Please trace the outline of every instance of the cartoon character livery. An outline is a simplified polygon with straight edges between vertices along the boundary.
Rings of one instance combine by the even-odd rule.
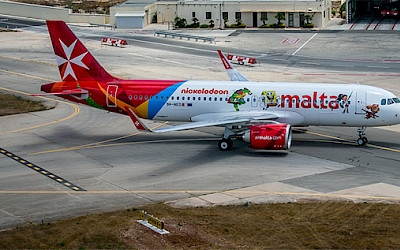
[[[238,105],[242,105],[246,103],[245,99],[243,98],[247,95],[246,94],[252,95],[251,91],[249,89],[245,88],[237,90],[232,94],[232,96],[228,98],[228,103],[230,103],[234,104],[234,109],[235,107],[236,111],[239,111]]]
[[[376,115],[379,112],[380,108],[379,110],[379,105],[377,104],[373,104],[371,105],[366,106],[366,109],[368,110],[362,109],[366,114],[365,119],[369,119],[371,118],[375,119],[380,116]]]
[[[210,126],[221,126],[225,128],[218,145],[222,151],[233,149],[233,140],[239,139],[249,143],[252,148],[281,150],[290,148],[292,136],[291,126],[307,126],[311,125],[332,126],[346,126],[357,127],[359,136],[357,143],[363,146],[367,141],[364,132],[365,127],[400,124],[400,100],[392,93],[383,89],[369,86],[352,84],[296,83],[280,82],[252,82],[230,67],[229,61],[225,66],[233,81],[155,80],[124,80],[112,76],[103,68],[63,21],[47,21],[48,28],[62,81],[42,85],[41,90],[46,93],[40,95],[55,95],[79,103],[129,116],[137,129],[154,133],[184,130]],[[188,123],[151,130],[142,122],[141,118],[164,121],[182,121]],[[350,93],[347,97],[344,93]]]
[[[261,95],[266,97],[264,101],[266,108],[273,106],[278,106],[280,98],[277,96],[275,91],[263,91]]]

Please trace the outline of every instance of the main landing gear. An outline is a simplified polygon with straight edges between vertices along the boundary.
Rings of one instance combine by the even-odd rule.
[[[359,138],[357,140],[357,144],[360,146],[362,146],[368,143],[368,140],[366,136],[365,138],[365,133],[364,133],[366,129],[365,127],[361,127],[357,129],[359,136]]]
[[[232,139],[229,138],[227,139],[224,138],[222,139],[218,142],[218,146],[221,151],[227,151],[231,150],[233,146],[233,142]]]

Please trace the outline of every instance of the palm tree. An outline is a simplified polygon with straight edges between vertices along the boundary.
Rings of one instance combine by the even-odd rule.
[[[307,23],[305,24],[309,24],[310,22],[311,19],[312,21],[312,17],[309,15],[305,15],[304,18],[305,18]]]
[[[211,20],[209,21],[210,25],[209,25],[212,29],[214,26],[214,20]]]
[[[278,25],[282,24],[281,23],[281,20],[285,20],[285,14],[281,12],[278,12],[275,16],[276,19],[278,19]]]
[[[228,20],[229,21],[227,17],[225,17],[224,19],[223,17],[224,25],[225,29],[227,25]]]
[[[192,27],[195,28],[199,26],[198,20],[199,21],[196,17],[193,17],[192,20],[193,22]]]
[[[263,25],[266,25],[266,21],[268,20],[267,16],[261,16],[260,20],[263,22]]]

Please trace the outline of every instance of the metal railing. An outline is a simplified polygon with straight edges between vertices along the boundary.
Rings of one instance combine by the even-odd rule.
[[[91,26],[95,26],[100,27],[109,28],[113,29],[113,25],[106,24],[102,24],[90,23]]]
[[[171,36],[173,37],[171,38],[179,37],[180,39],[185,38],[189,39],[187,40],[194,39],[195,41],[202,40],[205,42],[207,41],[211,43],[215,42],[215,39],[213,38],[198,36],[189,35],[176,33],[171,32],[159,31],[155,31],[155,35],[159,36],[160,35],[164,35],[164,37]]]

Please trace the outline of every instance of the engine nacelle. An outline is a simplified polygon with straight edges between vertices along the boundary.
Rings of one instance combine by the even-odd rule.
[[[249,126],[250,129],[246,131],[242,137],[244,142],[250,143],[252,148],[259,149],[282,150],[290,149],[292,137],[292,130],[290,125],[286,124],[266,124],[264,125],[259,125]]]

